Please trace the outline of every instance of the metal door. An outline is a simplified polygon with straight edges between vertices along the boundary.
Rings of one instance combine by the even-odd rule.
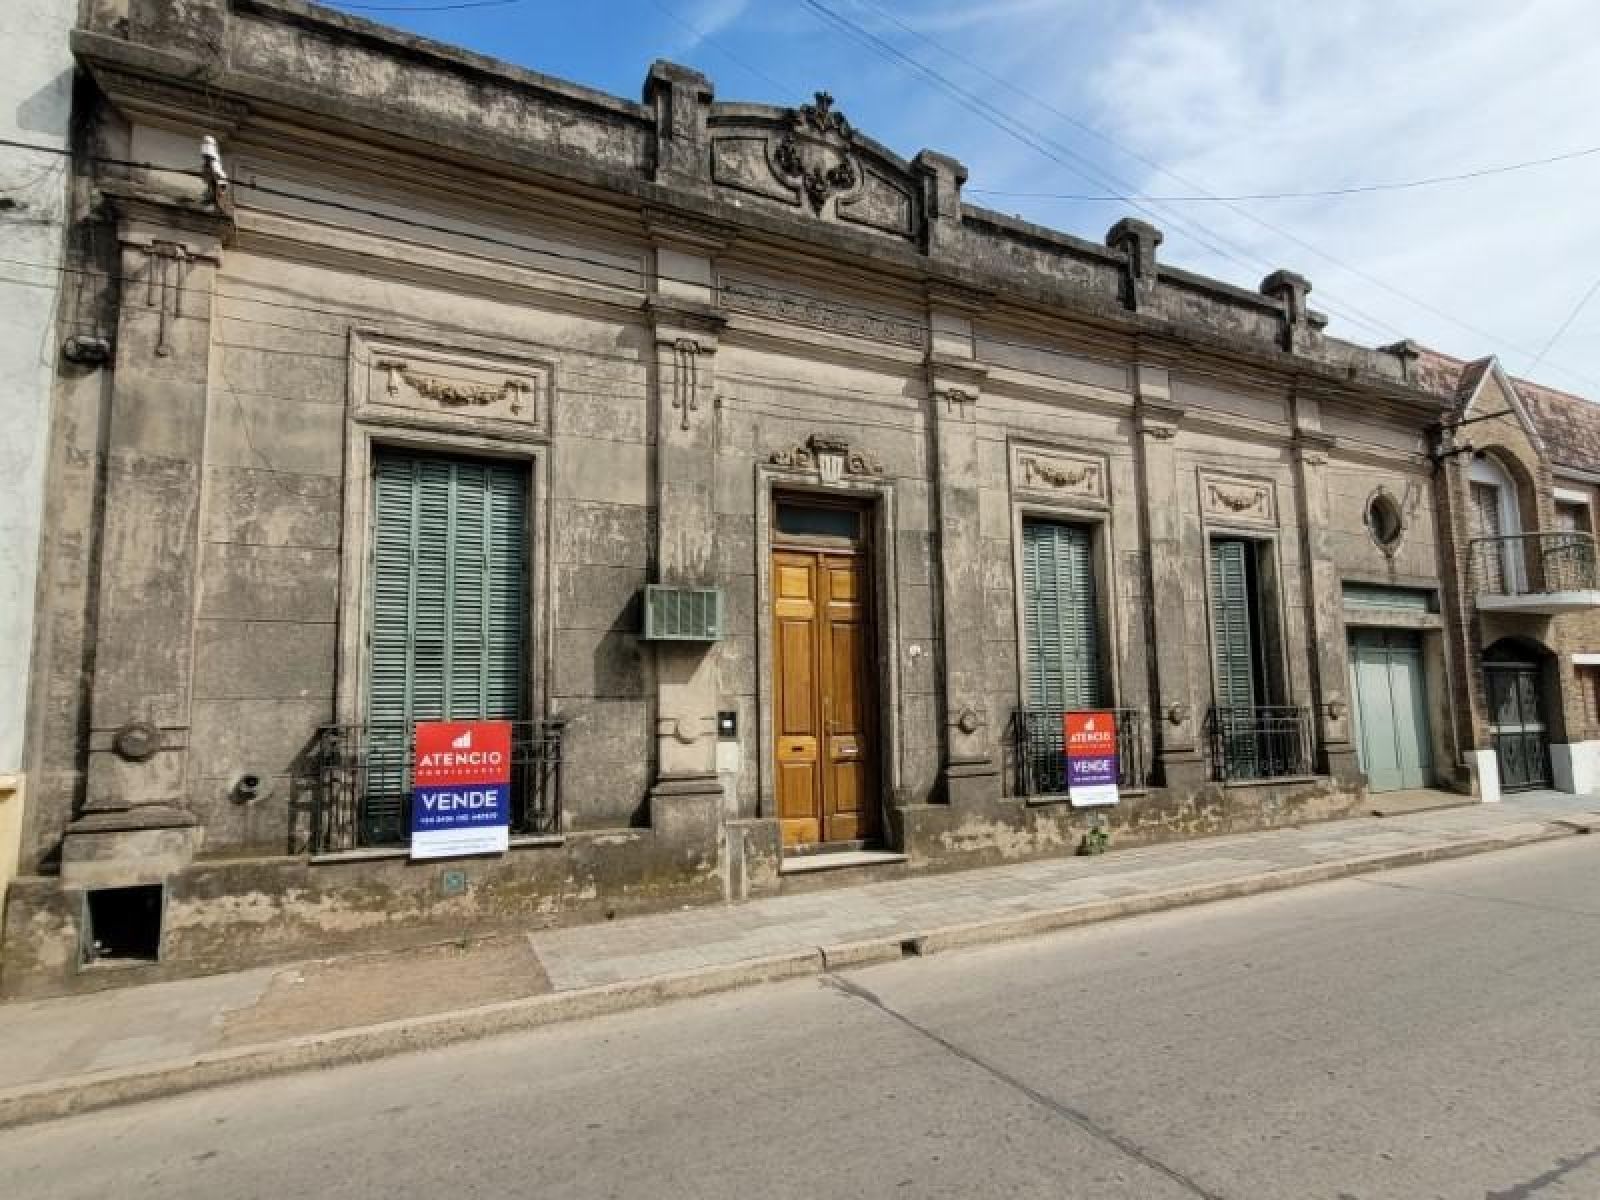
[[[1432,771],[1431,746],[1420,636],[1402,631],[1362,630],[1352,634],[1351,656],[1358,756],[1372,792],[1381,792],[1429,786]]]
[[[1539,666],[1532,663],[1490,663],[1484,667],[1490,728],[1497,757],[1502,790],[1510,791],[1550,786],[1551,778],[1548,732],[1539,695]]]

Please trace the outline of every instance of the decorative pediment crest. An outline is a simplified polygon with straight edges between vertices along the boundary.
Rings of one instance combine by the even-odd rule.
[[[915,234],[915,189],[908,166],[868,139],[861,138],[827,92],[817,92],[813,103],[782,109],[736,104],[713,106],[710,122],[713,179],[717,184],[810,212],[817,217],[861,225],[909,238]]]
[[[847,119],[833,107],[833,97],[825,91],[815,93],[815,103],[788,110],[791,128],[773,152],[773,162],[784,182],[802,189],[814,212],[820,213],[828,198],[835,193],[849,192],[859,183],[860,175],[852,160],[854,132]]]

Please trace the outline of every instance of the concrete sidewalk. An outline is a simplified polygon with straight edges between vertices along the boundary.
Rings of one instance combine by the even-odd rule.
[[[1576,799],[1545,794],[1491,806],[1473,805],[1386,818],[1364,818],[1285,830],[855,886],[516,936],[505,935],[390,954],[361,955],[0,1007],[0,1126],[289,1070],[347,1062],[756,983],[1059,929],[1079,924],[1563,837],[1600,825],[1600,796]]]

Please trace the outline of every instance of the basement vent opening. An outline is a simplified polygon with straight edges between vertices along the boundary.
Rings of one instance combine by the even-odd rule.
[[[157,884],[95,889],[86,892],[84,943],[84,963],[111,962],[156,962],[159,958],[163,903],[163,886]]]

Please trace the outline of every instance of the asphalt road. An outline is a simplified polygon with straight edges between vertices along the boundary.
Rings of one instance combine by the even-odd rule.
[[[55,1198],[434,1197],[1013,1197],[1166,1198],[1596,1200],[1600,1180],[1600,842],[1575,840],[1096,927],[1040,939],[807,980],[322,1073],[266,1081],[0,1133],[0,1194],[11,1200]]]

